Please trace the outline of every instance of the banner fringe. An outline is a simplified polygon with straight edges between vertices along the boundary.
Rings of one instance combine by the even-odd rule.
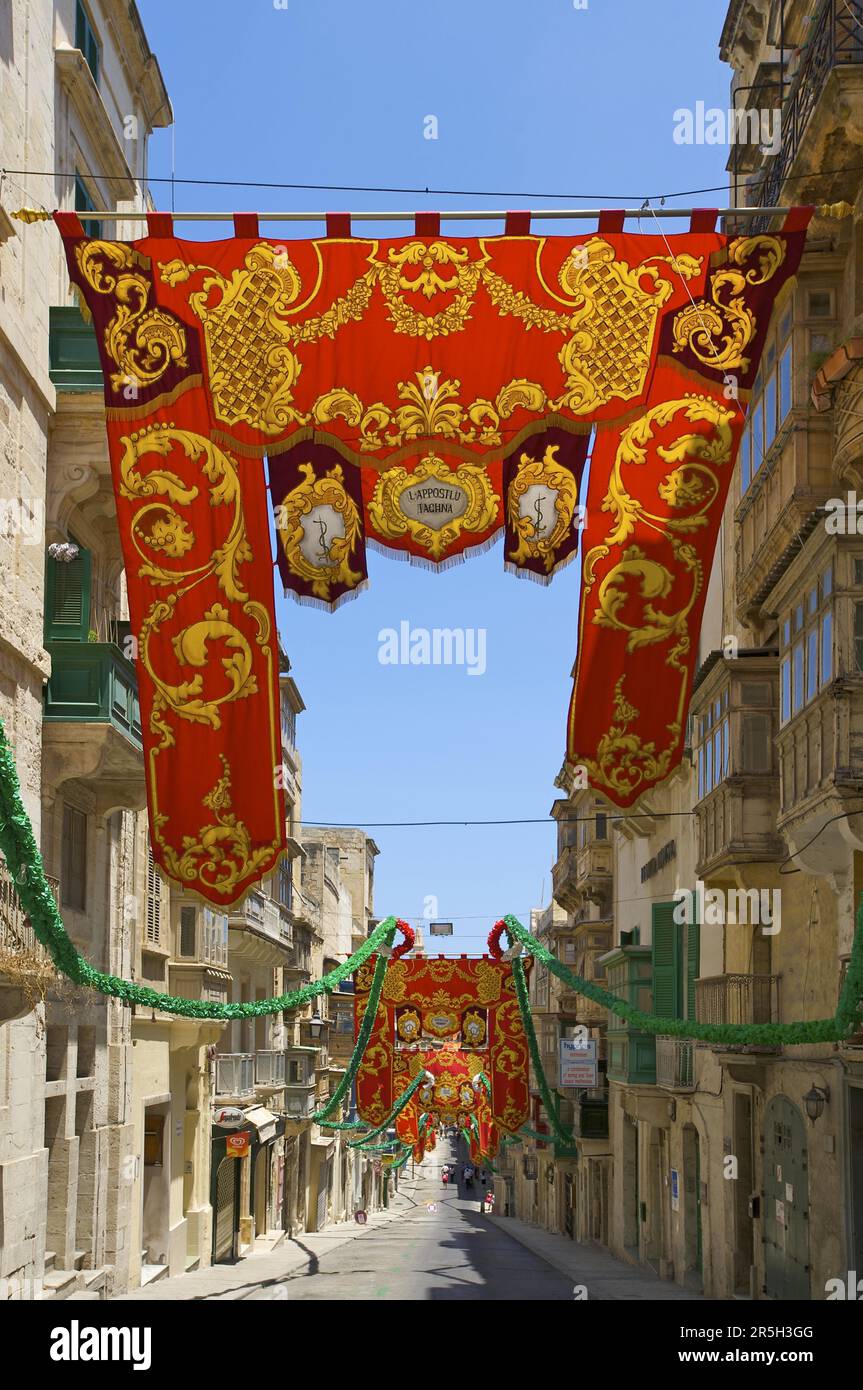
[[[370,581],[367,577],[353,589],[344,593],[334,600],[328,601],[309,595],[301,595],[283,584],[283,593],[299,605],[333,613],[346,604],[356,599],[369,585]]]
[[[468,547],[457,554],[437,561],[402,550],[394,548],[367,535],[366,546],[381,554],[410,564],[419,568],[440,572],[464,563],[468,559],[482,554],[491,549],[499,540],[504,529],[502,524],[494,533],[483,541]]]

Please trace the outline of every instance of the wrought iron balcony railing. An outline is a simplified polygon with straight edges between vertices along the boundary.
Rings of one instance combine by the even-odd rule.
[[[792,81],[781,111],[781,148],[768,165],[762,179],[750,192],[749,205],[767,207],[781,205],[783,186],[795,159],[810,119],[833,69],[840,65],[863,64],[863,0],[825,0],[822,9],[815,19],[802,63]],[[764,229],[752,222],[753,231]]]
[[[39,974],[53,973],[55,969],[49,953],[37,939],[31,921],[27,916],[18,896],[13,879],[5,863],[0,863],[0,962],[5,959],[23,970],[29,969]],[[48,877],[55,901],[59,906],[59,880]]]
[[[694,1045],[692,1039],[658,1036],[656,1040],[656,1082],[658,1086],[674,1090],[694,1090]]]

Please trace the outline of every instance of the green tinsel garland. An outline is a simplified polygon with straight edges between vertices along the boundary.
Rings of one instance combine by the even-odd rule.
[[[410,1156],[411,1150],[408,1148],[403,1157],[399,1161],[391,1163],[387,1167],[387,1172],[389,1173],[396,1172],[405,1166]]]
[[[548,1134],[544,1134],[527,1127],[523,1127],[515,1138],[518,1142],[521,1138],[529,1138],[544,1145],[550,1145],[555,1142],[554,1138]],[[574,1146],[575,1141],[572,1136],[568,1141],[568,1147]]]
[[[421,1070],[414,1079],[402,1093],[394,1105],[389,1115],[380,1125],[373,1129],[361,1140],[349,1141],[348,1147],[355,1148],[363,1148],[371,1140],[388,1128],[405,1107],[421,1084],[425,1079],[425,1072]]]
[[[532,1062],[539,1086],[542,1098],[554,1135],[558,1142],[571,1148],[575,1142],[574,1137],[565,1130],[560,1122],[557,1107],[547,1082],[542,1064],[532,1019],[523,962],[518,956],[512,962],[513,977],[521,1016],[527,1038]]]
[[[623,999],[610,993],[594,983],[572,973],[510,914],[503,919],[510,933],[573,991],[581,993],[604,1006],[640,1031],[711,1043],[744,1044],[770,1046],[843,1040],[857,1030],[863,1022],[863,897],[861,900],[847,973],[835,1017],[799,1023],[743,1024],[706,1024],[678,1018],[668,1019],[642,1012]]]
[[[376,963],[363,1020],[345,1074],[324,1109],[314,1114],[313,1120],[320,1123],[340,1105],[344,1096],[353,1082],[365,1051],[375,1020],[386,973],[387,959],[380,955]],[[335,1122],[324,1126],[328,1128],[349,1129],[354,1130],[368,1127],[362,1120],[342,1122]]]
[[[43,864],[21,796],[17,773],[3,725],[0,720],[0,846],[15,883],[16,892],[41,944],[48,950],[57,969],[78,984],[124,1001],[187,1017],[206,1019],[236,1019],[258,1016],[301,1008],[319,995],[334,990],[342,980],[348,978],[382,943],[391,944],[396,932],[396,918],[385,918],[352,957],[322,978],[295,991],[265,1000],[226,1004],[175,997],[94,969],[77,951],[67,933],[45,875]]]
[[[299,1009],[321,994],[333,991],[384,943],[392,944],[396,928],[395,917],[384,919],[353,956],[321,979],[289,993],[269,999],[227,1004],[175,997],[94,969],[77,951],[67,933],[53,897],[20,793],[19,781],[3,725],[0,720],[0,846],[15,883],[17,894],[41,944],[47,949],[57,969],[76,983],[123,1001],[186,1017],[231,1020]],[[714,1043],[772,1046],[844,1040],[863,1024],[863,902],[862,898],[846,977],[834,1018],[787,1024],[708,1024],[647,1014],[568,969],[509,914],[503,919],[512,937],[525,946],[573,991],[584,994],[643,1032]],[[559,1125],[553,1102],[545,1107],[562,1142],[571,1143]],[[343,1077],[341,1099],[351,1081]],[[325,1116],[335,1105],[332,1100],[321,1114]],[[536,1073],[545,1082],[540,1063]],[[347,1122],[347,1127],[362,1127],[356,1122]]]

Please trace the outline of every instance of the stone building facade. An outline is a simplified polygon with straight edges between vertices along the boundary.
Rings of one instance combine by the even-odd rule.
[[[835,1014],[863,888],[863,835],[856,812],[863,783],[863,555],[856,501],[863,496],[863,391],[860,137],[863,126],[863,5],[857,0],[731,0],[719,47],[732,72],[730,105],[782,119],[779,152],[737,142],[728,150],[732,203],[760,206],[850,203],[849,216],[814,219],[800,272],[775,307],[712,570],[690,711],[688,756],[673,776],[625,814],[608,821],[564,780],[553,894],[574,925],[582,906],[579,860],[563,826],[583,815],[603,828],[609,947],[594,963],[612,992],[660,1016],[719,1023],[797,1022]],[[572,1234],[606,1243],[615,1254],[711,1298],[819,1299],[863,1264],[863,1034],[839,1044],[717,1046],[643,1034],[612,1014],[604,1019],[608,1108],[607,1187],[578,1184]],[[534,1174],[554,1151],[545,1144],[534,1158],[511,1148],[506,1162]],[[548,1223],[560,1216],[532,1198],[515,1214]],[[756,235],[771,230],[767,216],[746,227]],[[680,909],[684,889],[701,908]],[[581,1135],[578,1165],[589,1151]],[[586,1003],[574,1016],[588,1023]]]
[[[87,372],[78,349],[87,331],[70,296],[64,260],[54,227],[14,223],[8,213],[24,206],[130,210],[141,205],[148,135],[172,120],[170,102],[133,3],[13,0],[0,17],[0,164],[43,172],[4,178],[0,194],[0,577],[3,619],[0,635],[0,714],[15,755],[25,801],[69,930],[78,948],[103,970],[129,975],[145,902],[139,892],[143,776],[134,669],[123,649],[125,608],[97,373]],[[0,899],[2,953],[0,1047],[0,1286],[7,1297],[62,1297],[77,1289],[124,1290],[134,1278],[132,1183],[136,1157],[132,1102],[131,1016],[115,1002],[76,996],[48,973],[4,868]],[[57,559],[49,546],[73,546]]]

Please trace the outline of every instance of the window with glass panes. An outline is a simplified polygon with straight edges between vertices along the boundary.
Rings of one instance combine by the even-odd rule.
[[[63,832],[61,872],[61,905],[80,911],[85,911],[87,902],[87,817],[85,813],[69,805],[65,805],[63,812]]]
[[[698,799],[707,796],[728,775],[730,751],[729,693],[727,688],[710,703],[707,710],[700,715],[696,721],[697,737],[696,753],[697,763]]]
[[[100,67],[101,49],[88,12],[81,0],[76,0],[76,13],[75,46],[81,51],[90,70],[94,80],[98,85]]]
[[[792,331],[793,319],[792,307],[790,304],[782,315],[776,329],[768,339],[754,386],[740,447],[741,494],[745,493],[770,449],[792,406],[793,380]]]
[[[196,949],[197,908],[193,905],[183,905],[180,909],[180,934],[179,955],[186,958],[195,958]]]
[[[79,213],[96,211],[96,205],[85,182],[77,172],[75,178],[75,211]],[[96,219],[81,218],[81,222],[85,235],[91,238],[99,238],[101,234],[101,222]]]
[[[808,585],[803,595],[785,615],[781,623],[780,722],[786,724],[815,698],[821,688],[833,678],[833,568],[828,566],[816,581]]]
[[[586,808],[578,813],[578,842],[580,847],[584,847],[590,840],[607,840],[607,813],[598,812],[592,818],[588,813]]]
[[[854,605],[854,668],[856,672],[863,673],[863,601],[856,601]],[[863,587],[863,557],[854,557],[854,579],[855,587]]]
[[[277,891],[278,901],[284,906],[290,909],[292,905],[293,883],[291,862],[283,859],[279,865],[277,879]]]

